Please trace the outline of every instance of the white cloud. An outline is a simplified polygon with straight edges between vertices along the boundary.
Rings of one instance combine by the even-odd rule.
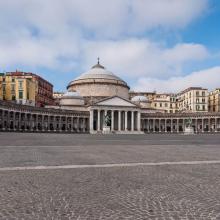
[[[116,41],[108,41],[88,42],[84,44],[84,51],[83,56],[85,60],[86,68],[89,68],[96,57],[99,56],[101,57],[101,62],[109,69],[122,76],[125,76],[136,79],[136,77],[144,76],[147,77],[156,77],[167,78],[171,76],[183,74],[183,65],[185,64],[203,60],[209,56],[207,49],[203,45],[197,44],[179,44],[173,47],[169,48],[165,48],[163,45],[155,43],[146,39],[126,39],[128,40]]]
[[[184,89],[191,86],[200,86],[212,90],[215,88],[219,87],[220,77],[220,66],[217,66],[212,68],[194,72],[186,76],[174,77],[164,80],[152,78],[139,78],[137,85],[133,88],[136,91],[152,91],[156,90],[158,92],[179,92]]]

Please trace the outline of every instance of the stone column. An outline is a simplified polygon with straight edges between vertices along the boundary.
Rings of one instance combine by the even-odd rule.
[[[16,122],[16,112],[13,112],[13,129],[15,132],[16,128],[15,129]]]
[[[196,118],[195,121],[195,132],[198,133],[198,118]]]
[[[121,131],[121,111],[118,111],[118,131]]]
[[[204,132],[204,119],[202,117],[202,132]]]
[[[5,124],[4,117],[4,113],[5,113],[3,109],[2,112],[2,129],[4,132],[5,128]]]
[[[159,126],[158,124],[159,128],[159,132],[161,132],[161,119],[159,117]]]
[[[165,134],[167,131],[167,119],[165,117],[165,124],[164,122],[165,126]]]
[[[59,116],[59,131],[62,132],[62,116]]]
[[[111,131],[114,131],[114,110],[112,110],[111,113]]]
[[[177,118],[177,133],[179,133],[179,118]]]
[[[208,132],[211,132],[211,121],[209,117],[208,120]]]
[[[38,131],[38,114],[36,114],[36,131]],[[20,125],[20,119],[19,120],[19,127]],[[20,113],[19,116],[20,117]]]
[[[93,126],[93,110],[90,110],[90,133],[92,133],[94,131]]]
[[[98,117],[97,124],[97,131],[100,131],[100,110],[97,110]]]
[[[77,132],[80,132],[80,119],[81,118],[77,117]]]
[[[44,115],[42,113],[41,118],[42,116],[41,121],[41,125],[42,129],[40,130],[44,131]]]
[[[155,119],[153,117],[153,131],[155,134]]]
[[[215,132],[217,132],[217,118],[215,118]]]
[[[141,121],[141,113],[139,111],[137,114],[137,130],[140,131],[141,131],[140,123]]]
[[[132,110],[131,115],[131,131],[134,131],[134,112]]]
[[[75,131],[73,130],[74,126],[73,121],[73,117],[71,115],[71,132]]]
[[[125,131],[129,130],[127,128],[127,123],[128,125],[127,120],[128,122],[127,118],[128,120],[127,115],[127,111],[125,111]]]
[[[184,133],[185,131],[185,118],[183,118],[182,121],[182,127]]]
[[[171,133],[173,133],[173,119],[171,117]]]

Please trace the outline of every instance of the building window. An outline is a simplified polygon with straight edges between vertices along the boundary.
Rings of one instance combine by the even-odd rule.
[[[202,106],[203,111],[205,111],[205,105]]]
[[[162,103],[160,103],[160,107],[162,107]]]
[[[205,92],[203,90],[202,95],[203,96],[205,96]]]
[[[199,91],[196,91],[196,96],[199,96]]]
[[[23,99],[23,91],[19,91],[19,99]]]
[[[23,89],[23,82],[21,81],[19,81],[19,89]]]
[[[16,79],[12,78],[12,82],[15,82],[15,80]]]
[[[157,103],[155,103],[155,107],[157,107]]]
[[[13,101],[17,99],[16,98],[15,95],[12,95],[12,99]]]

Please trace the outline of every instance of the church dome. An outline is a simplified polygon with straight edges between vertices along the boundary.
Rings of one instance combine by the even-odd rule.
[[[148,100],[149,99],[145,96],[134,96],[131,100],[131,101],[136,102],[147,102]]]
[[[98,63],[95,65],[88,71],[82,74],[78,77],[72,81],[71,81],[67,87],[68,91],[79,91],[82,96],[85,97],[99,97],[103,98],[106,97],[117,96],[116,95],[127,99],[129,97],[128,92],[130,88],[129,87],[126,82],[111,72],[107,70],[106,69],[105,67],[100,64],[98,59]]]

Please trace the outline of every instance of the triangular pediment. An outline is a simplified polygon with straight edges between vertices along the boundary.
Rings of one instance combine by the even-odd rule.
[[[108,98],[104,100],[98,101],[100,102],[95,103],[95,105],[106,106],[117,106],[132,107],[137,107],[136,105],[130,102],[130,101],[117,96],[109,98]]]

